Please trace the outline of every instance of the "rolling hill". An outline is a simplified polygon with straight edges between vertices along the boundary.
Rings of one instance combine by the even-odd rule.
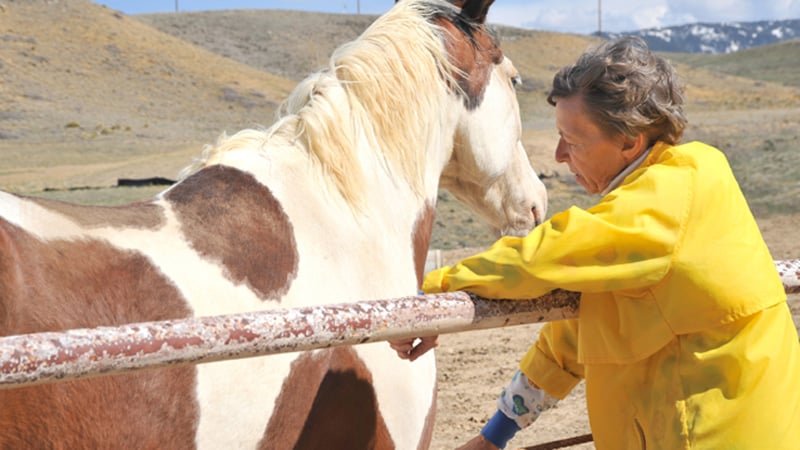
[[[311,72],[325,67],[329,54],[340,44],[353,39],[374,20],[375,16],[313,13],[307,12],[272,10],[234,10],[167,14],[135,15],[135,19],[206,49],[273,74],[279,74],[298,81]],[[544,115],[549,120],[549,107],[542,98],[550,83],[553,73],[562,66],[570,63],[588,46],[601,41],[597,37],[496,26],[504,50],[521,72],[524,81],[520,96],[524,117],[529,118],[529,125],[534,126],[537,117]],[[754,70],[745,77],[739,77],[734,71],[723,77],[708,69],[713,63],[703,65],[704,58],[721,55],[692,55],[698,59],[686,60],[686,67],[681,69],[687,79],[690,99],[703,108],[738,108],[766,102],[774,106],[795,104],[799,98],[796,90],[775,86],[754,85],[753,80],[770,81],[768,69]],[[790,47],[777,47],[776,58],[798,60]],[[678,55],[666,54],[677,63],[685,62]],[[736,54],[726,55],[737,62]],[[740,67],[748,64],[743,60]]]
[[[754,79],[772,82],[789,86],[800,87],[800,38],[759,47],[742,50],[734,53],[711,55],[679,53],[670,53],[669,55],[673,60],[710,71]]]
[[[27,0],[9,2],[1,14],[3,27],[0,48],[3,88],[0,100],[15,113],[3,118],[8,139],[34,134],[40,137],[60,138],[67,123],[91,126],[117,124],[139,128],[148,123],[153,126],[164,120],[190,128],[199,109],[210,120],[220,123],[245,111],[270,113],[293,86],[293,82],[233,61],[160,32],[134,19],[85,0],[58,1]]]
[[[223,130],[234,131],[244,127],[272,123],[275,108],[295,85],[294,81],[253,68],[166,34],[123,14],[84,0],[24,0],[4,2],[0,14],[0,186],[24,190],[81,185],[108,184],[134,166],[131,176],[147,173],[153,165],[154,156],[177,152],[158,174],[171,177],[197,153],[203,143],[213,141]]]
[[[84,0],[7,0],[0,12],[0,106],[0,187],[32,193],[47,188],[113,185],[118,177],[173,176],[207,145],[221,133],[271,124],[276,106],[302,77],[325,66],[332,49],[355,37],[375,19],[368,16],[265,10],[244,10],[129,16]],[[688,109],[692,123],[687,137],[704,139],[722,146],[743,170],[759,169],[747,164],[758,149],[795,146],[800,88],[770,77],[775,69],[746,59],[746,52],[723,55],[728,74],[719,71],[713,55],[694,55],[692,60],[669,54],[687,83]],[[518,92],[524,128],[524,141],[537,170],[550,177],[555,207],[587,199],[551,157],[556,137],[553,128],[552,108],[543,101],[554,71],[571,62],[588,46],[600,41],[595,37],[497,26],[503,48],[522,73],[523,83]],[[774,61],[796,61],[796,47],[777,44],[760,48],[758,55],[774,52]],[[794,174],[785,171],[777,177],[752,176],[779,187]],[[786,203],[769,200],[766,210],[780,210]],[[797,72],[789,62],[785,73]],[[793,167],[791,155],[784,166]]]
[[[694,23],[665,27],[652,28],[620,33],[603,33],[603,37],[613,39],[624,35],[642,37],[653,50],[660,51],[688,53],[695,53],[718,54],[729,53],[776,43],[792,39],[800,38],[800,19],[740,22],[698,23]]]

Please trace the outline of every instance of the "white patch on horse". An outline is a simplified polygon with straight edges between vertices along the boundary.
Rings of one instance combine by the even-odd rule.
[[[71,240],[86,235],[85,230],[74,221],[58,213],[43,207],[28,199],[3,192],[0,192],[0,206],[3,217],[11,223],[44,240],[52,240],[56,239]]]
[[[17,226],[22,226],[22,216],[20,199],[16,196],[6,192],[0,191],[0,211],[2,211],[2,217],[11,223]]]

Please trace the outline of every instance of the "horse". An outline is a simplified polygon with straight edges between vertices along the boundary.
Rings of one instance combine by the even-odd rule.
[[[431,237],[438,191],[443,187],[476,212],[498,234],[525,234],[546,216],[546,192],[521,145],[521,122],[515,91],[520,76],[484,23],[492,0],[401,0],[372,23],[358,38],[335,49],[328,66],[297,84],[268,129],[245,129],[209,145],[172,185],[150,199],[122,206],[86,206],[0,192],[0,336],[406,296],[417,293]],[[0,390],[0,448],[423,449],[430,446],[436,407],[436,371],[433,351],[412,362],[401,360],[385,341],[320,350],[157,369]]]

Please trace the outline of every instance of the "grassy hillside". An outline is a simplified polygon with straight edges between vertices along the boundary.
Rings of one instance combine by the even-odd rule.
[[[196,45],[261,70],[299,80],[308,74],[326,66],[330,53],[339,45],[355,38],[374,20],[375,16],[330,14],[275,10],[191,12],[190,13],[138,15],[134,18]],[[549,108],[543,100],[555,70],[571,62],[587,47],[600,42],[596,37],[521,29],[504,26],[496,26],[504,50],[521,72],[524,82],[519,94],[523,118],[528,128],[551,127]],[[738,66],[750,68],[753,73],[745,75],[732,72],[724,76],[713,69],[715,62],[699,64],[705,59],[683,61],[682,55],[667,54],[668,58],[679,64],[681,72],[687,80],[690,105],[699,109],[730,109],[792,106],[800,100],[797,90],[779,86],[782,82],[763,84],[752,80],[770,81],[766,74],[775,72],[774,68],[764,65],[750,64],[744,59]],[[792,54],[792,47],[775,46],[776,61],[782,57],[793,62],[783,65],[786,73],[795,72],[793,64],[800,64]]]
[[[302,77],[326,66],[330,53],[338,46],[355,38],[374,20],[373,16],[258,10],[128,16],[85,0],[12,0],[0,12],[0,152],[0,188],[85,202],[121,203],[152,195],[154,190],[89,189],[72,192],[40,192],[45,188],[112,186],[118,177],[173,176],[222,132],[271,123],[275,107]],[[796,48],[787,43],[721,57],[670,55],[687,84],[689,127],[686,139],[701,139],[719,147],[728,155],[757,214],[800,213],[800,173],[800,88],[790,78],[797,71]],[[544,100],[554,72],[574,59],[597,38],[499,26],[503,49],[520,70],[524,83],[518,91],[524,129],[523,139],[536,170],[545,175],[551,198],[551,212],[576,204],[586,206],[594,201],[575,184],[566,168],[553,162],[553,151],[556,140],[551,107]],[[493,239],[470,213],[444,193],[433,243],[436,247],[449,248],[488,243]],[[749,59],[770,54],[775,66],[765,60]],[[768,79],[767,74],[785,74]]]
[[[761,47],[753,48],[733,53],[712,55],[704,54],[668,54],[673,60],[710,71],[781,84],[791,86],[800,87],[800,39],[795,39]]]
[[[166,164],[168,177],[189,161],[188,153],[197,154],[202,143],[211,141],[224,130],[234,131],[246,126],[271,123],[276,106],[294,86],[293,81],[244,65],[183,41],[110,9],[82,0],[58,1],[26,0],[6,3],[0,13],[0,135],[0,187],[31,189],[39,187],[108,183],[114,179],[107,174],[133,167],[134,173],[159,164],[158,158],[174,159]]]
[[[18,121],[37,133],[57,134],[53,126],[92,119],[107,124],[137,117],[137,122],[119,124],[133,126],[146,121],[155,126],[159,120],[181,120],[184,115],[196,115],[197,108],[203,108],[202,115],[214,120],[225,120],[228,110],[240,108],[270,111],[284,98],[294,84],[289,80],[236,62],[161,32],[125,15],[87,1],[76,0],[56,2],[30,0],[8,4],[2,15],[2,30],[3,79],[2,102],[18,106]]]
[[[332,14],[286,10],[269,10],[261,9],[196,12],[185,12],[178,14],[154,14],[134,15],[134,19],[212,52],[264,71],[300,81],[310,73],[326,67],[331,53],[336,47],[357,37],[373,22],[377,16]]]

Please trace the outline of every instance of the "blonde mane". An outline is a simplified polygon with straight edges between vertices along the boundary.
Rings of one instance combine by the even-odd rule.
[[[339,47],[332,55],[327,69],[309,76],[296,87],[281,107],[277,122],[268,130],[244,130],[230,137],[223,135],[214,147],[206,147],[200,160],[185,170],[183,175],[188,175],[204,167],[219,162],[222,152],[251,145],[265,152],[269,147],[293,145],[302,146],[334,186],[351,205],[359,205],[364,182],[355,152],[361,132],[372,148],[380,151],[390,167],[407,180],[418,195],[423,193],[426,143],[422,140],[438,127],[441,114],[438,109],[449,89],[458,88],[452,77],[458,70],[448,62],[442,39],[444,31],[429,19],[441,14],[452,15],[458,11],[449,3],[439,0],[413,0],[400,2],[378,19],[357,39]]]

